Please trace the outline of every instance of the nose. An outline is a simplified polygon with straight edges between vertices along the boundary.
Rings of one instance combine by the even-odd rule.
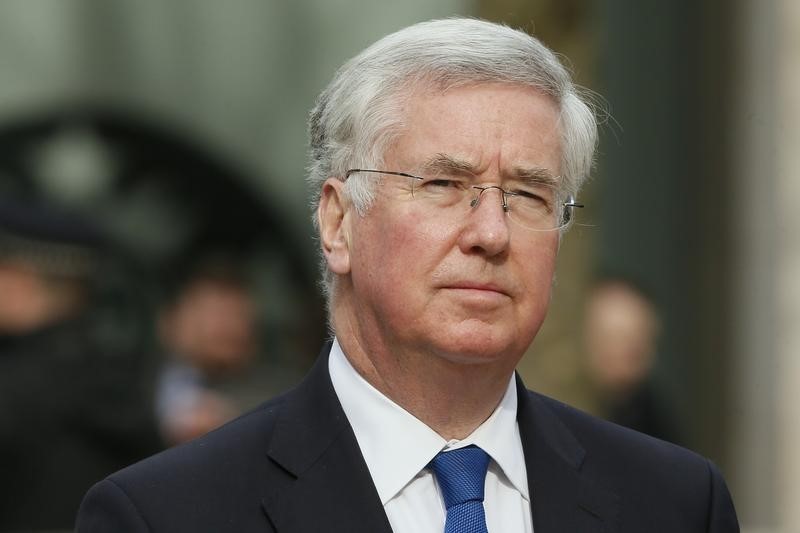
[[[476,200],[471,203],[471,208],[466,217],[466,222],[459,239],[459,245],[463,253],[480,253],[492,258],[503,253],[508,249],[510,241],[510,232],[507,215],[504,206],[504,192],[498,187],[492,186],[482,190]]]

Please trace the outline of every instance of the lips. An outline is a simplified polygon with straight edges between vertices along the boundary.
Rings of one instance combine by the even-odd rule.
[[[507,296],[511,296],[510,291],[499,285],[494,283],[487,283],[473,282],[460,282],[448,284],[442,288],[457,290],[474,291],[480,291],[490,293],[498,293]]]

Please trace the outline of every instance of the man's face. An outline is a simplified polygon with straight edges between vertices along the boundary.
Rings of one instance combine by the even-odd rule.
[[[591,376],[600,387],[608,392],[619,393],[627,393],[639,386],[646,380],[655,360],[657,339],[659,326],[657,313],[653,305],[633,289],[621,283],[611,283],[595,288],[587,303],[585,322],[585,344]]]
[[[530,231],[510,220],[501,205],[501,193],[496,189],[487,189],[474,209],[467,199],[461,209],[446,212],[429,209],[409,194],[409,179],[386,175],[377,187],[377,199],[364,218],[349,211],[342,225],[347,247],[345,263],[334,259],[333,270],[345,275],[344,290],[349,292],[349,317],[333,316],[337,333],[351,329],[368,353],[377,351],[426,353],[456,363],[494,363],[513,368],[539,329],[548,306],[559,238],[558,231]],[[529,171],[559,176],[561,153],[557,106],[551,99],[528,87],[496,84],[483,84],[436,92],[420,92],[404,104],[404,129],[387,151],[382,170],[420,173],[433,161],[459,167],[455,172],[468,176],[476,186],[498,185],[505,187]]]

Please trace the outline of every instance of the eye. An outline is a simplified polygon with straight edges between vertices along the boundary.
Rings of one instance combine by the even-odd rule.
[[[449,206],[458,204],[463,198],[468,185],[467,181],[460,177],[440,173],[426,177],[422,183],[419,192],[422,198],[427,198],[436,202],[441,207]]]
[[[467,183],[465,179],[460,177],[440,173],[433,176],[428,176],[421,185],[427,189],[425,190],[443,192],[453,192],[463,190],[467,187]]]
[[[430,179],[423,184],[429,187],[440,188],[456,187],[460,184],[457,180],[445,178],[437,178],[435,179]]]
[[[548,203],[547,191],[543,191],[534,189],[518,189],[511,190],[510,192],[521,199],[535,201],[544,203]]]
[[[534,191],[518,189],[511,191],[516,196],[528,199],[539,200],[544,200],[541,195]]]
[[[554,199],[554,192],[550,187],[521,187],[515,188],[510,191],[520,202],[529,207],[539,209],[543,209],[551,210]]]

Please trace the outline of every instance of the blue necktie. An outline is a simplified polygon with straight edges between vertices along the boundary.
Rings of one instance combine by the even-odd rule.
[[[483,504],[485,479],[490,457],[481,449],[475,446],[469,446],[460,449],[439,453],[429,464],[435,475],[442,492],[445,505],[447,510],[444,533],[488,533]]]

